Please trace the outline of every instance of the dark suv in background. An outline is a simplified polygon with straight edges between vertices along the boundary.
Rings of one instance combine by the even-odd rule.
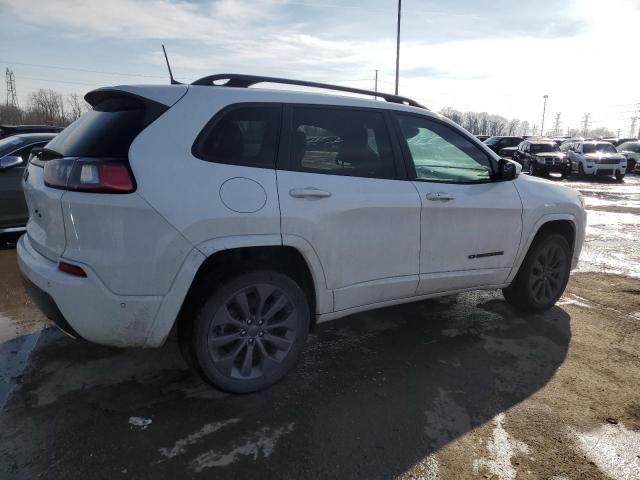
[[[58,133],[62,131],[63,127],[58,126],[46,125],[17,125],[13,126],[7,125],[0,125],[0,139],[16,135],[30,133]]]
[[[562,152],[556,142],[550,139],[541,139],[537,140],[526,140],[521,143],[513,155],[513,159],[518,162],[523,166],[523,170],[528,170],[531,175],[537,176],[546,175],[551,172],[560,173],[563,178],[568,177],[571,173],[571,164],[566,154]]]
[[[483,141],[490,149],[499,154],[501,150],[508,148],[512,150],[506,150],[504,156],[510,156],[513,152],[513,148],[516,147],[524,140],[523,137],[515,136],[493,136]]]

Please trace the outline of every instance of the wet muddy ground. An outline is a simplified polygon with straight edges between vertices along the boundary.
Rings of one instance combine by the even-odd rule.
[[[640,179],[632,175],[623,182],[565,182],[583,191],[590,216],[583,259],[558,306],[541,315],[517,315],[496,292],[477,292],[369,312],[319,326],[311,336],[300,366],[275,387],[257,394],[232,396],[208,387],[192,375],[180,357],[174,340],[158,350],[117,350],[71,340],[54,329],[40,330],[44,322],[22,292],[15,266],[15,250],[0,250],[0,387],[0,470],[0,479],[173,478],[256,478],[549,479],[640,479],[640,341]]]

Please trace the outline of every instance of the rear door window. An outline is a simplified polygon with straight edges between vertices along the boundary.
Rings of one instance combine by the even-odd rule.
[[[219,114],[207,125],[197,137],[192,149],[192,153],[195,157],[212,162],[268,168],[274,168],[281,122],[281,105],[257,105],[235,106],[230,109]]]
[[[396,178],[396,171],[389,136],[383,114],[377,111],[373,111],[324,107],[294,107],[292,118],[292,156],[290,164],[294,170],[311,171],[318,173],[377,178]]]

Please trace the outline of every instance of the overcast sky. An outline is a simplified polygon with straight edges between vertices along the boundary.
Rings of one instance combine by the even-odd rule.
[[[396,0],[181,0],[0,0],[0,67],[14,70],[20,102],[36,88],[50,88],[63,92],[84,92],[99,86],[133,83],[164,83],[168,80],[159,44],[166,43],[176,78],[189,82],[206,74],[228,72],[263,74],[329,82],[372,89],[375,69],[380,69],[380,90],[393,91],[395,60]],[[485,111],[540,124],[544,93],[549,95],[546,123],[551,127],[556,112],[562,112],[561,128],[579,127],[584,112],[591,112],[592,127],[607,126],[627,134],[634,105],[640,101],[640,67],[639,62],[640,0],[446,0],[403,0],[400,94],[414,97],[436,111],[448,105],[461,110]]]

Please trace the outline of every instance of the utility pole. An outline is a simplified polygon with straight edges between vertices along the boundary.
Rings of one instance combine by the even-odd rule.
[[[398,95],[399,79],[399,68],[400,46],[400,40],[401,18],[401,0],[398,0],[397,25],[397,33],[396,56],[396,61],[395,84],[395,94]]]
[[[554,123],[554,134],[555,136],[559,136],[561,132],[560,125],[560,123],[561,113],[556,113],[556,117]]]
[[[544,100],[543,109],[542,120],[541,127],[541,131],[540,135],[543,136],[544,136],[544,125],[546,109],[546,105],[548,97],[548,95],[544,94],[546,95],[543,95]]]
[[[632,116],[634,117],[631,117],[631,121],[630,136],[634,136],[636,132],[636,124],[638,120],[640,117],[636,116]]]
[[[583,119],[583,136],[586,137],[587,137],[591,114],[589,113],[585,113]]]
[[[6,67],[6,80],[7,90],[6,105],[9,106],[18,107],[18,102],[15,81],[15,77],[13,71]]]

